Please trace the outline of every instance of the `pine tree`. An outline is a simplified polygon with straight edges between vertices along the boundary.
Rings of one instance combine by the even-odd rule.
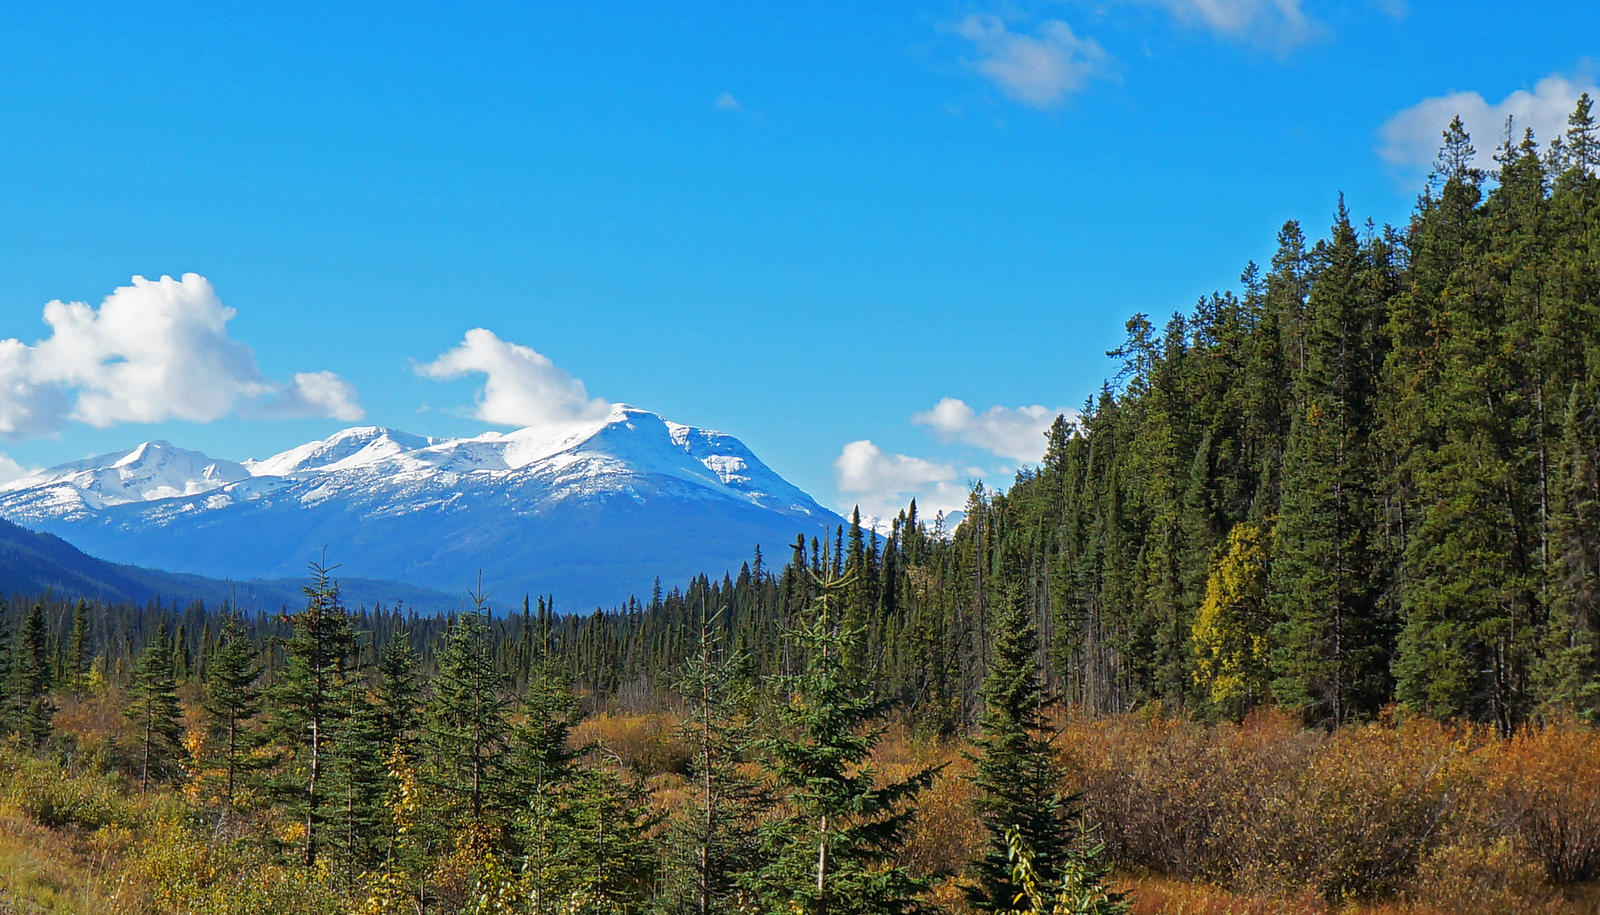
[[[1517,474],[1503,396],[1511,388],[1509,363],[1521,357],[1504,344],[1503,291],[1496,289],[1488,258],[1484,256],[1481,221],[1474,219],[1482,175],[1470,166],[1472,147],[1458,120],[1452,123],[1439,161],[1444,178],[1436,222],[1424,228],[1425,242],[1440,248],[1440,266],[1450,266],[1434,293],[1436,382],[1422,396],[1431,437],[1416,445],[1411,470],[1417,511],[1405,549],[1404,621],[1394,665],[1397,699],[1412,709],[1434,716],[1492,720],[1505,735],[1525,709],[1523,645],[1527,644],[1528,602],[1533,575],[1519,539],[1523,507],[1515,497]]]
[[[1007,911],[1022,891],[1013,877],[1007,835],[1016,831],[1034,852],[1033,865],[1044,882],[1056,883],[1074,852],[1068,826],[1074,814],[1069,800],[1059,794],[1063,777],[1046,732],[1045,697],[1040,680],[1039,643],[1035,621],[1015,583],[996,605],[989,665],[983,685],[984,705],[975,742],[973,785],[979,790],[976,807],[989,837],[976,864],[977,884],[967,888],[968,901],[980,911]]]
[[[651,837],[657,821],[642,785],[622,773],[620,761],[603,754],[601,762],[577,770],[566,793],[557,855],[568,868],[569,880],[563,888],[567,908],[561,911],[608,913],[638,912],[653,893],[658,856]]]
[[[1593,373],[1573,386],[1566,413],[1564,445],[1557,473],[1550,616],[1544,636],[1543,657],[1536,673],[1541,708],[1548,718],[1571,714],[1592,722],[1600,713],[1600,456],[1600,385]]]
[[[209,659],[203,705],[207,717],[204,759],[198,761],[202,770],[221,770],[221,775],[209,777],[223,801],[230,806],[236,803],[239,791],[248,786],[247,779],[267,762],[257,754],[263,741],[254,724],[260,710],[260,697],[257,682],[262,670],[257,660],[257,650],[237,615],[229,615],[224,622],[219,643]]]
[[[847,672],[844,662],[860,633],[842,629],[834,603],[845,595],[849,580],[815,581],[819,595],[808,618],[790,634],[805,657],[803,671],[786,682],[789,700],[779,709],[783,732],[767,741],[765,748],[778,788],[787,793],[791,812],[768,825],[764,836],[770,861],[746,884],[771,910],[822,915],[829,913],[897,913],[915,911],[923,883],[893,861],[913,812],[904,807],[932,782],[936,770],[923,770],[906,779],[879,786],[869,755],[882,730],[870,726],[882,709]]]
[[[385,806],[386,795],[390,786],[388,756],[382,752],[383,710],[370,699],[365,690],[354,686],[344,691],[345,711],[334,730],[330,748],[328,771],[330,814],[329,842],[343,866],[346,887],[353,888],[357,883],[357,875],[383,859],[391,841]]]
[[[286,754],[280,783],[289,811],[301,819],[304,831],[301,858],[306,867],[316,865],[331,815],[328,779],[329,760],[338,728],[348,712],[349,666],[353,642],[349,620],[330,567],[319,561],[310,566],[310,581],[304,588],[306,608],[286,619],[293,632],[285,646],[286,664],[272,690],[273,726],[277,744]]]
[[[41,747],[51,736],[55,706],[50,695],[52,665],[42,606],[35,602],[18,630],[11,655],[12,728],[26,746]]]
[[[376,738],[386,752],[398,747],[410,757],[416,734],[420,726],[417,658],[408,632],[401,630],[392,634],[380,658],[374,698],[374,704],[378,720]]]
[[[1374,596],[1383,585],[1372,547],[1372,493],[1377,483],[1369,452],[1375,374],[1382,354],[1376,341],[1382,322],[1381,303],[1372,301],[1365,275],[1369,268],[1341,197],[1330,243],[1319,247],[1320,266],[1306,305],[1305,364],[1295,383],[1296,412],[1291,418],[1284,452],[1283,491],[1275,532],[1277,561],[1271,565],[1272,603],[1282,618],[1272,633],[1275,699],[1280,703],[1301,708],[1309,721],[1336,725],[1376,710],[1387,689],[1383,669],[1387,655],[1374,622]]]
[[[542,638],[541,662],[535,670],[522,704],[523,720],[512,731],[509,758],[514,837],[524,859],[522,886],[534,915],[547,915],[560,911],[564,893],[575,883],[583,863],[574,853],[575,843],[568,839],[573,826],[571,803],[574,790],[574,756],[568,744],[577,704],[568,681],[551,653],[547,632]]]
[[[0,736],[4,736],[12,732],[15,715],[12,677],[14,645],[10,625],[10,607],[0,598]]]
[[[74,694],[81,694],[85,689],[92,659],[89,649],[89,630],[88,605],[85,600],[79,598],[73,605],[72,624],[68,639],[68,652],[66,660],[65,685],[68,691]]]
[[[181,714],[172,667],[172,643],[163,619],[140,655],[130,686],[124,715],[137,727],[140,737],[140,791],[147,791],[152,780],[163,780],[177,773],[183,752]]]
[[[740,876],[760,868],[758,824],[770,801],[762,785],[739,769],[754,748],[754,723],[747,712],[754,693],[737,681],[743,657],[724,653],[717,616],[707,618],[702,604],[698,652],[689,660],[677,691],[692,713],[679,732],[682,739],[695,749],[688,772],[693,791],[683,813],[675,823],[669,839],[682,856],[683,871],[689,876],[681,910],[707,915],[737,907]]]
[[[462,614],[451,628],[437,659],[438,670],[423,727],[426,766],[421,770],[425,781],[440,792],[447,806],[441,813],[451,822],[479,827],[490,826],[496,800],[504,789],[504,756],[508,734],[504,677],[496,670],[479,599],[474,611]]]

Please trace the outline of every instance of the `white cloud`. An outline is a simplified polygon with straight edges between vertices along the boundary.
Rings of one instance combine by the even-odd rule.
[[[14,338],[0,341],[0,435],[14,439],[57,432],[69,419],[102,428],[124,422],[150,423],[173,419],[207,422],[299,389],[276,383],[261,376],[250,347],[229,337],[226,326],[236,313],[220,301],[210,281],[196,274],[185,274],[180,281],[164,276],[155,282],[136,275],[129,286],[115,289],[97,308],[82,302],[51,301],[42,313],[51,335],[31,345]],[[343,384],[344,396],[337,406],[310,400],[293,412],[299,415],[327,414],[343,419],[360,416],[352,388],[329,372],[311,374]]]
[[[1038,462],[1045,451],[1044,435],[1057,415],[1065,414],[1070,419],[1076,415],[1072,410],[1037,405],[1011,408],[993,405],[980,415],[961,400],[945,396],[932,409],[912,416],[913,423],[931,427],[942,442],[960,441],[1021,462]]]
[[[356,390],[350,383],[330,371],[296,373],[293,378],[293,386],[282,392],[277,400],[268,406],[266,412],[279,415],[308,416],[326,416],[349,422],[360,420],[365,413],[356,402]]]
[[[6,455],[0,453],[0,485],[26,476],[33,472],[31,468],[26,468]]]
[[[1531,128],[1541,144],[1565,133],[1568,115],[1574,111],[1578,96],[1585,91],[1599,97],[1600,91],[1593,83],[1586,85],[1563,76],[1552,75],[1539,80],[1532,90],[1517,90],[1492,105],[1477,91],[1460,91],[1422,100],[1395,115],[1378,130],[1381,143],[1377,153],[1385,160],[1396,165],[1426,167],[1434,163],[1445,129],[1453,117],[1459,115],[1472,138],[1477,153],[1475,164],[1481,168],[1494,168],[1492,156],[1502,139],[1507,116],[1513,117],[1515,135],[1519,140],[1524,128]]]
[[[1060,104],[1069,95],[1084,88],[1088,81],[1103,72],[1110,58],[1094,38],[1079,38],[1067,23],[1055,19],[1043,21],[1032,34],[1011,31],[1000,17],[989,14],[971,14],[954,27],[955,34],[973,43],[976,56],[971,65],[1012,100],[1044,110]]]
[[[847,443],[834,462],[836,488],[842,497],[847,514],[850,506],[860,506],[865,519],[892,518],[914,498],[918,501],[920,516],[930,519],[939,511],[949,512],[964,507],[968,492],[967,487],[958,482],[958,471],[954,466],[905,455],[886,453],[868,439]]]
[[[547,357],[528,347],[504,341],[488,329],[476,328],[467,332],[462,342],[431,362],[415,367],[418,374],[435,379],[448,379],[470,374],[484,374],[485,383],[477,398],[476,417],[490,423],[514,426],[547,425],[604,417],[611,405],[603,399],[590,398],[582,382],[555,366]]]
[[[1281,54],[1321,36],[1326,32],[1326,27],[1305,13],[1300,0],[1155,0],[1182,22],[1206,28],[1227,39],[1274,50]]]
[[[743,106],[730,92],[723,92],[715,99],[715,107],[720,110],[731,111],[743,111]]]

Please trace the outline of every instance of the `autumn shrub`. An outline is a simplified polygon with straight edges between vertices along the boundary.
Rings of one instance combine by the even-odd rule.
[[[1278,773],[1278,790],[1285,797],[1276,817],[1262,819],[1262,843],[1254,854],[1268,885],[1315,887],[1329,901],[1388,896],[1399,892],[1412,877],[1421,857],[1464,828],[1470,800],[1482,790],[1482,757],[1478,750],[1487,744],[1487,735],[1471,727],[1445,727],[1429,721],[1412,721],[1395,728],[1378,725],[1347,728],[1321,742],[1306,768]]]
[[[1255,713],[1241,723],[1210,726],[1158,716],[1132,716],[1068,725],[1064,758],[1074,785],[1081,791],[1086,813],[1123,867],[1265,893],[1312,891],[1328,902],[1391,896],[1408,886],[1424,857],[1461,836],[1493,839],[1493,828],[1481,815],[1487,758],[1494,750],[1492,738],[1480,729],[1416,721],[1350,726],[1334,734],[1302,729],[1292,716],[1268,710]]]
[[[987,837],[973,807],[976,790],[969,779],[974,768],[958,743],[917,737],[909,726],[897,722],[888,727],[874,749],[873,763],[885,783],[897,782],[928,768],[940,768],[930,787],[916,798],[916,815],[909,824],[899,859],[915,874],[924,877],[946,877],[958,874],[978,854]]]
[[[1086,817],[1097,825],[1111,855],[1122,864],[1184,878],[1223,877],[1234,870],[1229,849],[1219,849],[1213,839],[1227,810],[1223,798],[1242,793],[1232,782],[1235,774],[1229,767],[1216,765],[1209,729],[1183,718],[1125,716],[1069,724],[1059,743],[1072,789],[1079,792]]]
[[[680,718],[662,713],[633,715],[608,713],[585,719],[573,729],[571,739],[575,747],[598,745],[612,753],[637,774],[645,778],[663,774],[686,772],[694,750],[680,737]]]
[[[114,892],[106,910],[113,915],[154,912],[194,915],[333,915],[347,910],[347,903],[335,888],[331,874],[324,868],[307,868],[275,860],[257,847],[234,841],[219,842],[186,823],[180,805],[159,810],[141,827],[137,842],[114,869]]]
[[[0,806],[15,811],[44,826],[52,828],[71,827],[84,830],[92,830],[116,823],[126,824],[129,820],[128,803],[110,776],[90,774],[76,774],[50,761],[15,752],[0,752]]]
[[[1487,791],[1499,819],[1518,837],[1554,884],[1571,884],[1600,877],[1600,733],[1582,724],[1569,723],[1521,729],[1496,755],[1494,773]]]
[[[1408,896],[1419,902],[1429,903],[1450,912],[1532,912],[1550,895],[1541,868],[1512,837],[1504,836],[1487,843],[1468,838],[1430,850],[1420,861]]]

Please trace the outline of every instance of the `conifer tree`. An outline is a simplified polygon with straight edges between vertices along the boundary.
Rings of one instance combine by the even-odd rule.
[[[425,781],[441,793],[448,807],[442,813],[453,822],[480,827],[488,826],[504,785],[505,750],[508,733],[505,683],[496,668],[481,611],[483,604],[480,596],[475,602],[476,610],[462,614],[450,630],[437,660],[438,669],[423,728],[426,765],[422,771]]]
[[[1557,473],[1550,611],[1537,678],[1540,703],[1545,716],[1575,715],[1591,722],[1600,712],[1600,396],[1600,385],[1592,372],[1573,386],[1566,413],[1563,452]]]
[[[1373,597],[1382,587],[1371,541],[1374,476],[1368,449],[1375,377],[1381,354],[1376,338],[1382,323],[1381,304],[1369,301],[1365,259],[1341,197],[1330,242],[1318,249],[1322,263],[1308,296],[1304,337],[1305,361],[1295,385],[1296,412],[1290,420],[1284,453],[1283,490],[1275,532],[1277,561],[1272,564],[1272,602],[1282,619],[1272,633],[1275,698],[1281,703],[1303,709],[1309,721],[1335,725],[1376,710],[1388,685],[1382,681],[1386,653],[1375,630]]]
[[[68,650],[65,673],[65,687],[71,693],[80,694],[84,691],[92,659],[89,650],[89,629],[88,606],[86,600],[80,599],[73,605],[72,624],[68,639]]]
[[[893,860],[912,814],[905,806],[930,784],[936,770],[929,769],[879,787],[869,756],[881,730],[871,726],[883,709],[847,672],[844,661],[860,633],[842,629],[836,604],[851,584],[846,578],[815,582],[819,595],[807,618],[790,634],[804,654],[804,670],[786,682],[789,699],[780,709],[782,732],[768,741],[765,749],[779,789],[787,793],[791,810],[764,830],[769,860],[746,884],[771,910],[822,915],[829,913],[899,913],[917,910],[916,896],[925,885]]]
[[[390,785],[387,755],[382,752],[383,713],[362,688],[353,683],[344,693],[345,712],[334,730],[328,769],[330,812],[329,842],[336,848],[343,867],[346,887],[354,888],[359,873],[383,860],[390,838],[384,802]]]
[[[183,727],[172,667],[172,643],[163,619],[139,657],[130,686],[124,714],[138,729],[140,744],[140,791],[147,791],[152,780],[162,780],[176,773],[182,752]]]
[[[753,722],[747,713],[753,692],[738,681],[742,658],[724,652],[716,617],[707,618],[702,604],[698,651],[688,662],[678,690],[692,713],[679,733],[695,750],[688,769],[693,792],[669,838],[685,857],[684,868],[689,877],[683,910],[707,915],[736,907],[740,875],[759,869],[758,825],[770,800],[762,785],[739,769],[754,748]]]
[[[551,654],[548,636],[541,636],[541,661],[535,671],[522,704],[523,720],[512,730],[509,759],[514,836],[524,858],[522,886],[534,915],[546,915],[560,911],[564,891],[576,883],[582,862],[575,857],[569,835],[573,826],[574,758],[568,742],[576,711],[576,701],[564,672]]]
[[[1481,173],[1471,166],[1472,147],[1458,118],[1447,132],[1440,167],[1445,179],[1433,241],[1444,251],[1440,266],[1451,265],[1438,287],[1434,330],[1438,381],[1424,396],[1433,441],[1418,443],[1412,467],[1417,512],[1405,552],[1406,587],[1402,599],[1404,623],[1394,664],[1397,698],[1411,708],[1433,716],[1491,720],[1507,735],[1526,702],[1522,684],[1529,571],[1518,537],[1520,506],[1514,496],[1516,471],[1509,452],[1502,394],[1508,387],[1507,362],[1518,357],[1503,346],[1503,298],[1493,286],[1483,251],[1482,224],[1472,216],[1480,197]]]
[[[206,716],[206,758],[199,761],[201,770],[221,770],[221,775],[209,779],[218,783],[216,790],[226,804],[233,805],[249,777],[263,767],[266,761],[257,754],[263,740],[254,724],[260,712],[260,696],[257,684],[261,671],[255,646],[237,615],[230,614],[224,622],[219,642],[208,663],[203,706]]]
[[[567,899],[565,911],[619,913],[638,912],[653,894],[658,856],[651,834],[658,823],[642,785],[622,772],[620,761],[602,751],[601,760],[578,769],[568,787],[559,830],[559,843],[554,849],[558,866],[564,866],[568,875],[561,892]]]
[[[0,598],[0,737],[11,733],[15,716],[12,679],[13,643],[10,622],[10,606]]]
[[[52,664],[45,627],[43,606],[35,602],[18,630],[11,655],[12,728],[26,746],[41,747],[51,736],[55,707],[50,695]]]
[[[301,860],[308,867],[316,864],[330,819],[329,761],[338,729],[348,711],[347,691],[350,687],[350,660],[353,642],[349,620],[330,567],[319,561],[310,565],[310,581],[303,589],[307,601],[303,610],[287,618],[293,633],[285,645],[286,663],[272,692],[274,715],[273,728],[277,744],[286,754],[281,784],[289,809],[303,824]]]
[[[417,660],[409,632],[402,630],[391,635],[379,660],[376,685],[373,701],[377,717],[376,739],[386,754],[397,746],[405,751],[409,759],[420,722],[419,713],[419,691]]]
[[[973,784],[978,790],[977,809],[988,836],[980,858],[975,863],[978,883],[967,888],[968,901],[980,911],[1007,911],[1022,891],[1012,872],[1007,834],[1014,831],[1034,850],[1033,865],[1044,882],[1053,883],[1061,877],[1066,861],[1074,855],[1069,827],[1073,812],[1069,801],[1059,793],[1063,777],[1047,736],[1044,714],[1046,700],[1040,680],[1038,634],[1032,614],[1014,583],[996,605],[988,667],[983,686],[984,702],[975,743]]]

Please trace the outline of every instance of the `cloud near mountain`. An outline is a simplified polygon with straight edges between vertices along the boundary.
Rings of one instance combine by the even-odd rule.
[[[613,405],[602,399],[590,397],[582,381],[554,365],[549,358],[529,347],[505,341],[486,328],[475,328],[467,332],[460,343],[430,362],[416,366],[417,373],[428,378],[443,380],[470,375],[482,375],[485,380],[477,398],[474,415],[485,422],[510,426],[527,426],[571,423],[599,419],[608,413]]]
[[[0,436],[16,440],[54,433],[73,421],[101,428],[129,422],[148,423],[173,419],[206,422],[239,412],[276,416],[326,416],[350,422],[363,417],[354,388],[330,371],[302,372],[286,383],[263,377],[250,347],[228,335],[227,325],[237,312],[223,304],[207,278],[190,272],[180,279],[132,277],[131,285],[117,288],[97,307],[81,302],[50,301],[43,309],[43,320],[52,333],[30,345],[17,338],[0,340]]]

